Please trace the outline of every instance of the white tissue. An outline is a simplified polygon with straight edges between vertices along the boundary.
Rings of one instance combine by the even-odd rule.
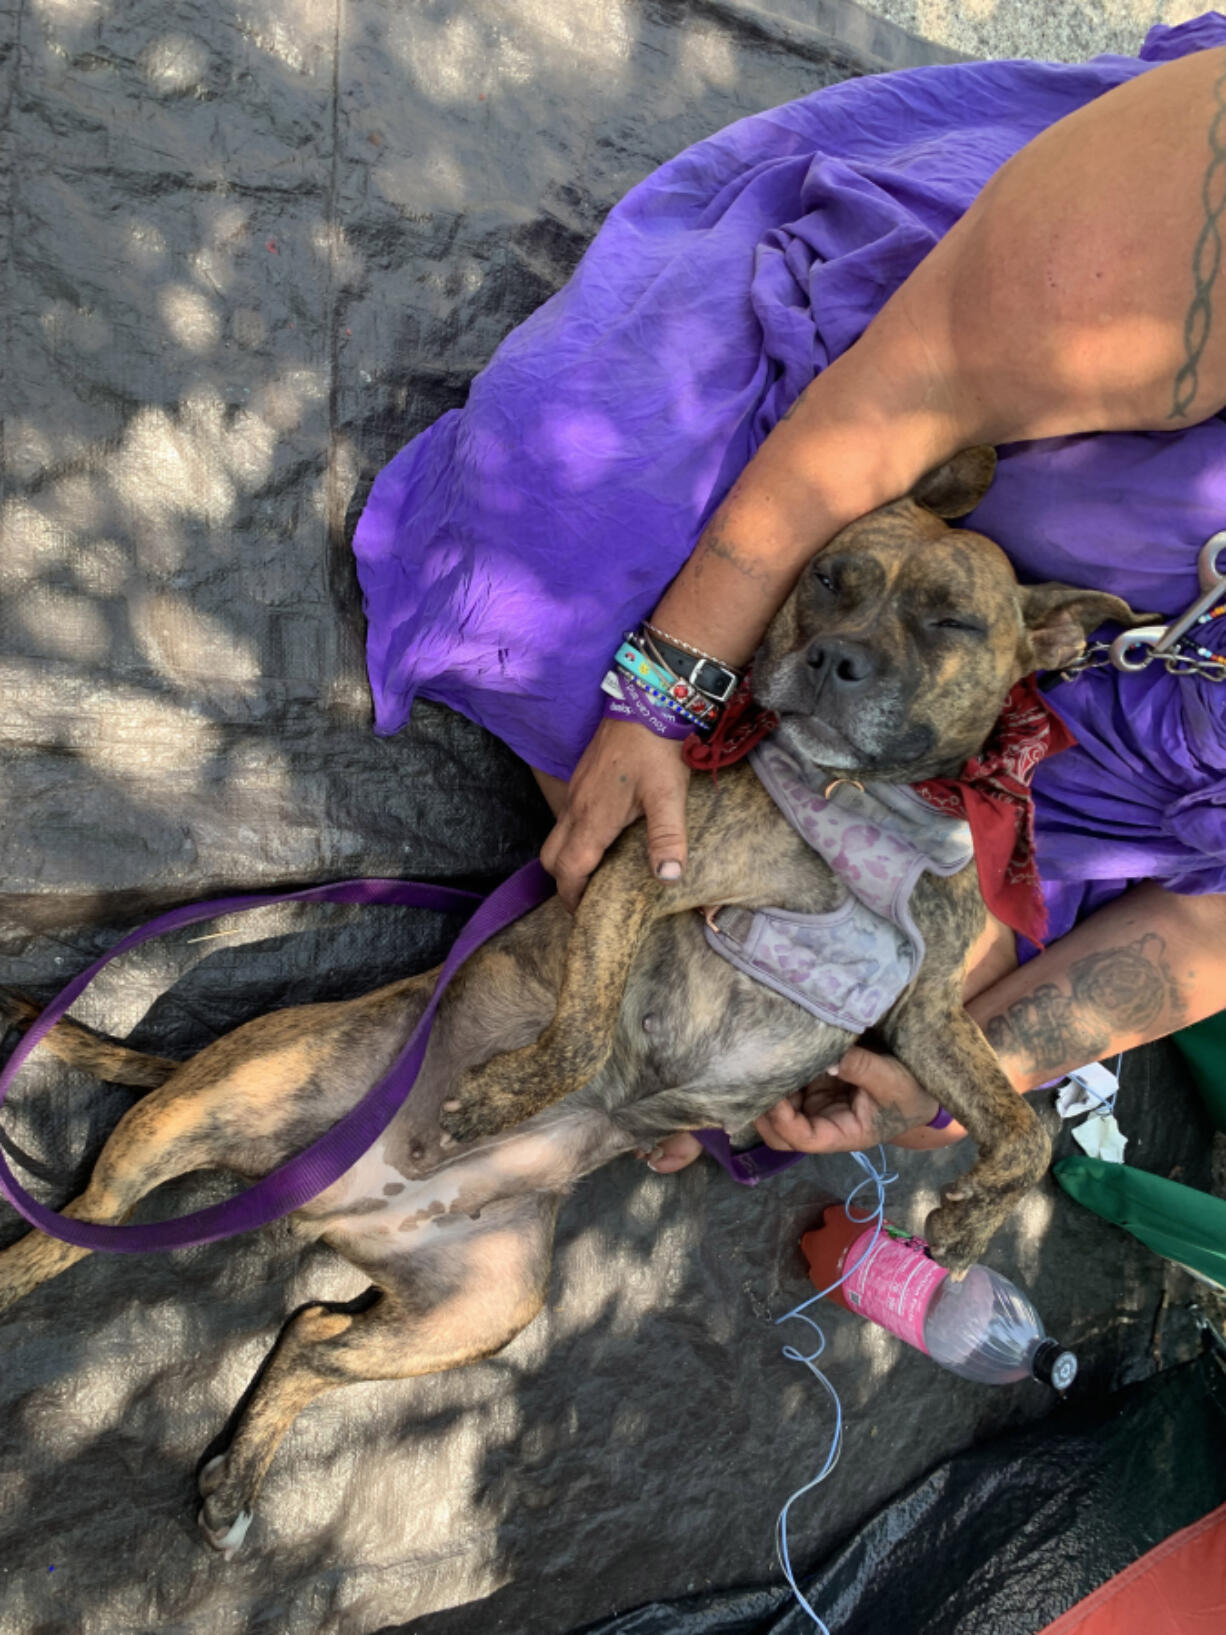
[[[1119,1086],[1117,1075],[1095,1061],[1070,1073],[1066,1083],[1059,1088],[1056,1106],[1062,1118],[1076,1117],[1083,1113],[1110,1114]]]
[[[1123,1135],[1113,1115],[1108,1114],[1089,1118],[1073,1129],[1073,1137],[1088,1155],[1112,1163],[1123,1163],[1127,1137]]]
[[[1113,1112],[1119,1085],[1118,1075],[1099,1063],[1091,1063],[1069,1074],[1067,1082],[1058,1090],[1056,1106],[1062,1118],[1067,1119],[1085,1114],[1091,1115],[1071,1131],[1075,1140],[1088,1155],[1111,1163],[1123,1163],[1127,1137],[1122,1134]]]

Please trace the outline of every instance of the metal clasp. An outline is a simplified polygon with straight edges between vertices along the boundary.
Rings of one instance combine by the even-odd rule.
[[[1226,549],[1226,529],[1214,534],[1203,546],[1198,559],[1198,577],[1201,594],[1185,613],[1170,624],[1141,626],[1125,631],[1111,643],[1109,651],[1112,664],[1121,671],[1136,672],[1143,670],[1153,658],[1168,654],[1176,643],[1226,592],[1226,572],[1219,568],[1219,558]],[[1142,657],[1134,660],[1131,654],[1137,648],[1145,649]]]

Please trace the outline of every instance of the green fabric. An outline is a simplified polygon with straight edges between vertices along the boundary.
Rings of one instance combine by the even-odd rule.
[[[1174,1041],[1187,1060],[1193,1078],[1217,1129],[1226,1130],[1226,1010],[1173,1034]]]
[[[1162,1257],[1181,1263],[1226,1290],[1226,1201],[1147,1172],[1079,1154],[1062,1160],[1053,1167],[1056,1179],[1067,1193],[1088,1209],[1127,1230]]]

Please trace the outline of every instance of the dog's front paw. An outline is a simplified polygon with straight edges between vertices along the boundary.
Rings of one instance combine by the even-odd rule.
[[[978,1196],[963,1176],[944,1191],[942,1204],[930,1214],[925,1224],[924,1233],[934,1260],[947,1268],[955,1279],[961,1279],[982,1256],[1001,1222],[1002,1212],[994,1201]]]
[[[446,1100],[440,1108],[439,1122],[444,1135],[444,1145],[470,1142],[495,1133],[503,1126],[486,1103],[480,1098],[457,1096]]]
[[[453,1093],[441,1104],[439,1122],[445,1136],[457,1142],[468,1142],[496,1134],[523,1120],[534,1110],[515,1089],[515,1079],[505,1056],[493,1058],[493,1062],[469,1069],[459,1076]]]
[[[227,1457],[223,1454],[208,1461],[201,1470],[198,1479],[198,1488],[202,1501],[197,1517],[198,1526],[209,1546],[227,1560],[231,1559],[241,1547],[253,1518],[253,1512],[234,1491],[237,1485],[228,1471]]]

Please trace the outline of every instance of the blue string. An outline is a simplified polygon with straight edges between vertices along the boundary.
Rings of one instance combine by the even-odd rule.
[[[809,1308],[841,1286],[873,1253],[884,1227],[885,1187],[897,1179],[897,1174],[887,1172],[884,1148],[877,1146],[881,1166],[876,1168],[866,1153],[854,1152],[850,1155],[865,1173],[844,1201],[844,1210],[850,1220],[874,1225],[873,1236],[856,1261],[844,1270],[836,1281],[809,1298],[777,1320],[779,1324],[798,1319],[808,1324],[817,1336],[816,1348],[807,1354],[790,1345],[783,1347],[783,1356],[806,1366],[829,1395],[835,1409],[835,1424],[826,1460],[818,1474],[791,1495],[781,1509],[776,1525],[776,1550],[781,1567],[797,1601],[822,1635],[830,1635],[828,1628],[799,1588],[792,1569],[788,1541],[788,1517],[792,1506],[827,1478],[841,1456],[843,1437],[843,1410],[837,1391],[826,1375],[816,1364],[826,1345],[824,1331],[808,1313]],[[875,1187],[875,1202],[867,1215],[853,1212],[853,1201],[865,1187]]]

